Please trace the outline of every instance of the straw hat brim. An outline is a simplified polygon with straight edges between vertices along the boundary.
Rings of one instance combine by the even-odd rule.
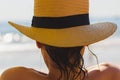
[[[19,31],[30,38],[39,42],[45,44],[53,46],[62,47],[70,47],[81,46],[85,46],[99,41],[104,39],[108,37],[114,33],[117,27],[117,25],[113,23],[108,22],[100,23],[93,24],[89,25],[79,26],[69,28],[59,29],[49,29],[43,28],[29,27],[13,23],[14,22],[9,22],[9,24],[16,28]]]

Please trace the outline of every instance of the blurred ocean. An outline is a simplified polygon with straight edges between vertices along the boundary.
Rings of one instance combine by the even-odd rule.
[[[20,33],[15,29],[10,26],[7,22],[2,22],[1,20],[0,25],[0,73],[1,73],[6,69],[10,68],[11,67],[19,66],[23,66],[36,69],[36,70],[40,70],[47,73],[48,71],[45,65],[42,57],[39,50],[37,48],[34,41],[28,38]],[[90,18],[91,25],[92,23],[101,22],[113,22],[117,24],[118,26],[118,28],[114,35],[113,35],[107,39],[103,41],[101,41],[92,45],[90,45],[90,49],[98,56],[99,62],[110,62],[118,64],[120,64],[120,30],[120,17],[112,17],[108,18]],[[96,64],[96,60],[93,55],[91,55],[87,49],[86,47],[86,51],[84,57],[85,59],[85,63],[86,67],[91,65]],[[25,25],[29,25],[32,23],[28,21],[15,21],[18,23]]]

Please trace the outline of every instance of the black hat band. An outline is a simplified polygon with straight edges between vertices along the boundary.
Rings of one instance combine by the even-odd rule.
[[[89,23],[89,15],[87,14],[83,14],[81,15],[76,15],[61,17],[38,17],[34,16],[32,21],[32,25],[33,27],[42,28],[51,28],[55,29],[66,28],[77,26],[88,25]]]

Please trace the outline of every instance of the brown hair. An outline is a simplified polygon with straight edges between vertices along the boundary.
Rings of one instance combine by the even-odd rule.
[[[66,78],[66,80],[77,80],[75,79],[80,78],[80,75],[81,73],[84,74],[81,78],[81,80],[84,80],[86,74],[85,71],[84,64],[84,60],[81,54],[80,53],[80,52],[83,47],[84,46],[76,47],[63,48],[61,47],[56,47],[45,45],[45,48],[48,54],[54,62],[55,62],[59,69],[61,73],[61,74],[58,79],[59,80],[60,80],[60,78],[64,75]],[[71,72],[74,73],[72,76],[70,74]],[[71,59],[73,59],[72,63],[71,64]],[[68,70],[69,69],[71,70]],[[63,73],[65,74],[62,74]]]

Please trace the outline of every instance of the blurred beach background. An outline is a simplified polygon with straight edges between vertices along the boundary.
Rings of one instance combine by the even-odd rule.
[[[36,46],[35,41],[34,41],[29,38],[28,38],[20,33],[15,29],[8,24],[7,21],[11,20],[17,23],[24,25],[30,26],[33,14],[33,0],[0,0],[0,73],[9,68],[18,66],[22,66],[36,69],[47,73],[48,71],[41,54],[37,47]],[[91,24],[99,22],[112,22],[117,24],[118,28],[116,32],[113,35],[106,39],[97,43],[90,45],[89,47],[93,53],[94,52],[98,57],[99,63],[104,62],[108,62],[118,64],[120,64],[120,13],[119,9],[120,5],[119,6],[120,1],[118,0],[90,0],[90,22]],[[86,48],[84,57],[85,59],[85,65],[86,67],[97,64],[97,62],[94,56],[90,53],[89,52],[87,48]]]

